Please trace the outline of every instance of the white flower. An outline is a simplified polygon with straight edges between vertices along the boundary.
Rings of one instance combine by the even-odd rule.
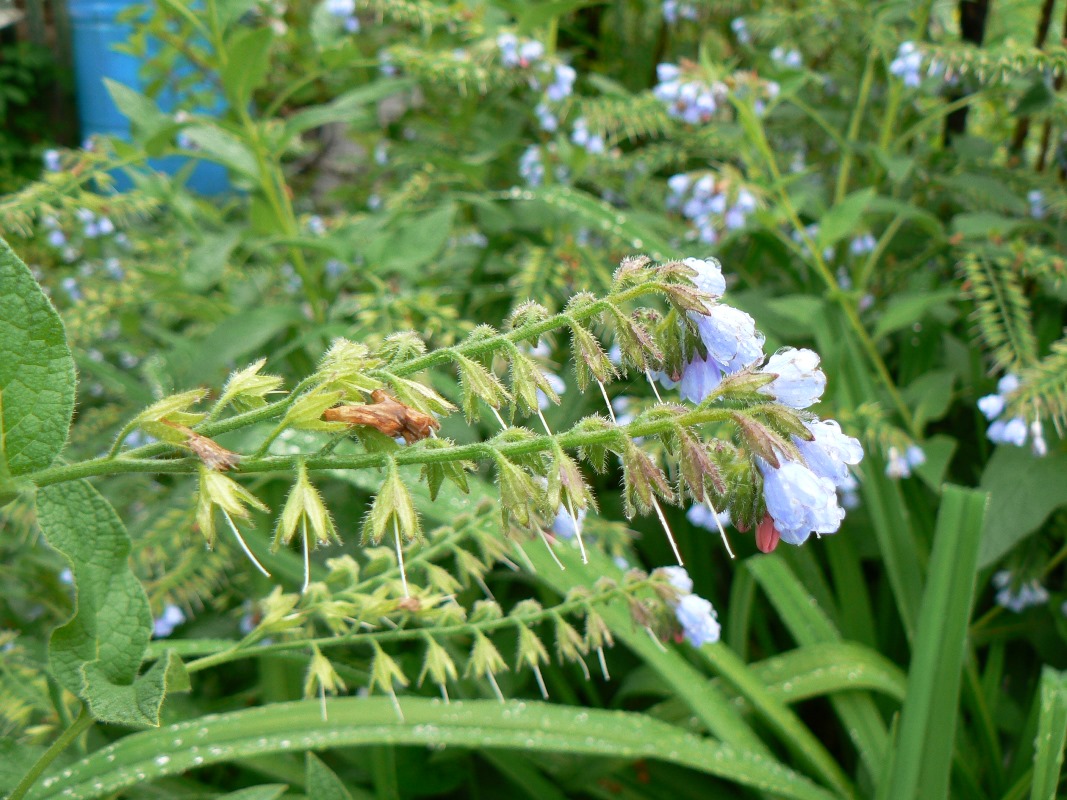
[[[988,420],[992,421],[1002,413],[1006,405],[1006,400],[1001,394],[990,394],[982,397],[976,402],[979,409]]]
[[[561,505],[557,512],[552,528],[552,532],[561,539],[573,539],[575,535],[581,533],[585,518],[587,513],[587,509],[578,509],[573,516],[567,508]]]
[[[1021,447],[1025,442],[1027,437],[1027,426],[1025,420],[1021,417],[1016,417],[1009,420],[998,419],[990,425],[987,431],[987,435],[990,440],[999,444],[1010,444]]]
[[[669,566],[660,569],[666,576],[670,585],[676,589],[683,595],[691,594],[693,589],[693,582],[687,571],[684,567],[676,566]]]
[[[717,298],[721,297],[726,292],[726,285],[719,262],[714,259],[699,259],[690,257],[685,259],[683,263],[697,273],[692,279],[696,288]]]
[[[848,436],[841,431],[839,423],[834,420],[820,420],[804,424],[814,437],[813,441],[806,441],[797,437],[793,439],[807,466],[817,476],[831,480],[838,488],[845,488],[854,482],[848,467],[857,465],[863,458],[863,449],[858,439]]]
[[[820,359],[818,354],[808,349],[797,349],[789,347],[780,350],[771,356],[760,372],[767,374],[776,374],[774,380],[768,384],[759,388],[759,392],[773,397],[780,402],[793,408],[800,409],[806,408],[819,401],[826,385],[826,376],[819,367]]]
[[[1019,583],[1017,587],[1013,587],[1014,579],[1010,571],[1003,570],[996,573],[993,577],[993,583],[999,590],[996,595],[996,603],[1001,606],[1016,613],[1020,613],[1029,607],[1042,605],[1048,602],[1049,598],[1048,591],[1036,579]]]

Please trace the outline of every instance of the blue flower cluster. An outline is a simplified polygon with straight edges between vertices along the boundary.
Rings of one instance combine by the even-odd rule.
[[[713,175],[707,173],[694,181],[689,174],[679,173],[668,179],[668,195],[666,199],[666,208],[678,211],[695,226],[698,239],[707,245],[719,242],[721,230],[734,231],[744,227],[750,214],[756,210],[757,205],[755,197],[748,189],[741,187],[733,190],[728,181],[717,181]]]
[[[906,41],[899,46],[897,53],[889,68],[890,73],[902,79],[905,85],[909,87],[919,87],[922,77],[921,72],[923,56],[917,48],[914,42]]]
[[[519,174],[526,184],[532,187],[538,187],[543,183],[545,171],[540,148],[536,145],[530,145],[523,153],[519,161]]]
[[[688,312],[707,354],[691,353],[677,381],[682,398],[699,404],[719,386],[723,376],[749,369],[774,378],[758,390],[778,402],[802,411],[819,401],[826,386],[826,378],[819,366],[819,355],[807,349],[785,348],[764,360],[764,337],[749,314],[720,302],[727,286],[717,261],[690,258],[682,262],[694,272],[693,283],[713,298],[706,306],[705,313]],[[845,514],[838,502],[837,490],[850,491],[856,485],[848,467],[859,463],[864,453],[858,440],[843,433],[837,422],[809,416],[804,423],[808,436],[791,438],[801,459],[776,451],[777,466],[757,456],[754,460],[762,476],[767,515],[756,534],[760,549],[772,550],[780,539],[795,545],[801,544],[812,534],[836,533]],[[668,379],[668,388],[676,384]]]
[[[153,638],[165,638],[170,636],[174,629],[186,621],[185,615],[181,608],[172,604],[168,604],[164,609],[160,617],[155,619],[153,625]]]
[[[669,115],[692,125],[708,123],[719,107],[726,99],[728,92],[726,85],[720,82],[710,84],[698,79],[685,79],[679,66],[668,63],[662,63],[657,66],[657,77],[659,82],[653,89],[654,96],[666,104]]]
[[[544,56],[545,50],[542,43],[533,39],[520,39],[512,33],[505,32],[498,35],[496,43],[501,55],[501,61],[506,67],[513,68],[529,69],[537,66]]]
[[[326,0],[325,8],[332,15],[340,19],[344,26],[345,30],[351,33],[356,33],[360,31],[361,27],[359,20],[355,13],[356,9],[356,5],[355,0]]]
[[[912,470],[920,466],[926,462],[925,452],[917,445],[913,444],[905,448],[903,452],[896,446],[890,446],[887,451],[887,463],[885,471],[886,476],[892,479],[898,479],[910,477]]]
[[[1028,426],[1025,419],[1020,416],[1005,418],[1003,414],[1008,404],[1011,395],[1019,389],[1020,382],[1017,376],[1009,373],[1002,377],[997,384],[997,392],[980,398],[977,404],[979,409],[991,423],[987,431],[988,438],[995,443],[1023,446],[1029,436],[1033,453],[1039,457],[1047,455],[1048,447],[1043,434],[1043,428],[1040,418],[1035,418]]]
[[[1035,579],[1025,582],[1017,582],[1011,572],[1006,569],[995,573],[992,580],[998,590],[994,601],[999,605],[1015,613],[1020,613],[1029,607],[1043,605],[1049,601],[1049,592]]]
[[[688,0],[664,0],[662,6],[662,13],[665,21],[669,24],[675,24],[681,19],[696,21],[699,17],[699,10],[696,4]]]
[[[686,639],[695,647],[719,641],[721,633],[721,626],[717,619],[717,615],[710,601],[692,593],[693,583],[686,570],[681,566],[661,568],[673,588],[677,590],[679,596],[673,604],[676,618]]]
[[[584,118],[580,118],[575,121],[571,137],[572,143],[583,148],[591,154],[603,154],[606,149],[606,144],[602,136],[589,130],[587,122]]]

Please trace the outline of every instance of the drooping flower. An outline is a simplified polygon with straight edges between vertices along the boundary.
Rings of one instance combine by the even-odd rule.
[[[887,456],[887,463],[885,471],[886,476],[895,479],[910,477],[913,469],[925,463],[926,459],[925,453],[918,445],[910,445],[902,452],[895,446],[888,447]]]
[[[862,446],[858,440],[843,433],[838,422],[834,420],[820,420],[812,422],[805,422],[805,426],[815,438],[809,441],[796,437],[792,438],[807,466],[816,476],[831,480],[837,488],[844,488],[855,484],[848,467],[858,465],[864,456]]]
[[[754,319],[746,313],[730,306],[719,303],[712,307],[706,315],[689,312],[691,319],[695,322],[702,341],[708,352],[708,356],[719,364],[725,373],[732,373],[751,365],[763,356],[764,335],[756,329]]]
[[[783,460],[779,468],[775,468],[764,460],[756,459],[764,480],[764,495],[767,509],[782,539],[790,544],[798,545],[804,543],[811,533],[822,534],[836,533],[845,514],[838,504],[834,483],[831,479],[816,475],[811,469],[797,462]]]
[[[682,597],[675,608],[676,617],[682,628],[685,636],[694,647],[699,647],[707,643],[713,643],[719,641],[721,633],[721,626],[717,619],[716,612],[709,601],[695,594],[689,594]]]
[[[777,375],[772,382],[759,388],[759,392],[770,396],[782,403],[796,409],[806,408],[819,401],[826,386],[826,376],[819,367],[820,359],[818,354],[808,349],[797,349],[789,347],[780,350],[771,356],[760,372]]]

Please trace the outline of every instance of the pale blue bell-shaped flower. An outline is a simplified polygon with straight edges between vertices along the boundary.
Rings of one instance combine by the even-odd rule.
[[[797,462],[783,461],[777,469],[761,459],[757,460],[764,479],[764,491],[766,506],[783,540],[790,544],[798,545],[806,541],[811,533],[824,534],[836,533],[845,514],[838,504],[834,482],[830,479],[816,475],[811,469]]]
[[[772,382],[759,388],[759,392],[770,396],[782,403],[796,409],[808,408],[820,399],[826,385],[826,376],[819,367],[820,359],[818,354],[808,349],[797,349],[789,347],[774,353],[760,371],[766,374],[773,374],[777,376]]]
[[[831,480],[836,487],[844,489],[854,482],[848,468],[861,462],[863,455],[863,450],[859,440],[843,433],[838,422],[834,420],[820,420],[804,424],[814,437],[811,442],[796,437],[792,438],[807,466],[816,476]]]
[[[721,634],[721,628],[714,609],[708,600],[693,594],[689,594],[681,598],[675,609],[676,617],[683,630],[685,636],[694,647],[699,647],[706,643],[718,642]]]

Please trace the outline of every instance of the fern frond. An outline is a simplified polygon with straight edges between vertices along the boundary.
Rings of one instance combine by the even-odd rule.
[[[574,119],[581,117],[585,119],[590,130],[598,132],[614,143],[625,140],[631,141],[644,138],[657,138],[665,135],[676,127],[676,123],[668,116],[665,104],[650,93],[630,96],[614,95],[591,98],[576,98],[568,108],[567,117]]]
[[[1020,372],[1038,361],[1036,338],[1032,329],[1030,304],[1023,290],[1015,265],[1011,259],[991,257],[975,252],[968,252],[961,261],[960,268],[965,280],[965,285],[975,303],[974,317],[980,337],[991,355],[996,368],[1003,371]]]
[[[115,169],[114,161],[107,160],[104,155],[85,151],[78,151],[73,154],[73,162],[64,165],[64,171],[44,174],[41,179],[0,200],[0,233],[28,237],[32,235],[35,220],[50,216],[62,221],[74,218],[76,209],[86,209],[99,216],[108,216],[118,227],[124,227],[135,221],[147,218],[158,209],[158,201],[141,193],[104,194],[93,189],[108,188],[113,182],[111,174]]]
[[[999,47],[977,47],[960,43],[954,43],[938,46],[924,45],[922,49],[927,64],[934,62],[944,67],[948,74],[974,75],[983,85],[999,84],[1031,73],[1048,71],[1054,74],[1063,74],[1067,69],[1067,48],[1054,46],[1042,49],[1031,46],[1007,45]]]
[[[366,10],[374,13],[379,21],[390,21],[420,28],[425,34],[441,28],[454,32],[465,22],[464,17],[452,6],[425,0],[359,0],[358,7],[360,11]]]
[[[1049,417],[1059,430],[1067,419],[1067,336],[1052,344],[1049,355],[1019,372],[1020,387],[1011,397],[1006,417],[1019,416],[1029,419]]]
[[[496,61],[496,52],[489,49],[491,42],[467,51],[444,52],[406,45],[395,45],[389,48],[388,55],[390,62],[398,67],[402,72],[434,86],[449,85],[462,94],[484,95],[495,89],[506,89],[526,85],[529,77],[525,71],[505,68]]]

